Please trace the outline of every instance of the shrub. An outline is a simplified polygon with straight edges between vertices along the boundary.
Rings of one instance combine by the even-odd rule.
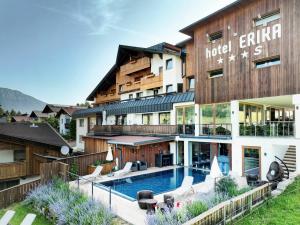
[[[104,207],[101,203],[92,201],[88,197],[84,195],[80,192],[74,190],[70,190],[69,185],[65,183],[61,180],[55,179],[54,181],[46,185],[43,185],[30,192],[25,200],[25,204],[30,205],[37,210],[55,222],[55,224],[62,225],[66,224],[75,225],[79,224],[82,225],[89,225],[100,224],[107,225],[112,223],[112,215],[110,211]]]
[[[187,211],[191,218],[193,218],[199,215],[203,212],[207,210],[208,209],[207,204],[206,206],[203,202],[199,201],[193,201],[192,203],[187,205],[186,208]]]
[[[238,192],[238,186],[234,180],[230,177],[222,177],[216,184],[216,192],[220,194],[224,195],[224,194],[229,196],[230,197],[236,196]]]
[[[152,215],[147,215],[146,219],[146,223],[149,225],[180,225],[184,223],[190,219],[186,210],[184,208],[182,209],[174,209],[170,211],[166,211],[165,213],[162,213],[160,210],[156,211],[156,213]]]

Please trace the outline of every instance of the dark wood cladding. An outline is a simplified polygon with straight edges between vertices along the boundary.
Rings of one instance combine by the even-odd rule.
[[[198,25],[200,26],[194,28],[193,47],[187,46],[187,55],[190,56],[187,65],[189,75],[195,70],[196,78],[196,103],[201,104],[224,102],[235,100],[274,96],[287,95],[300,93],[300,43],[299,39],[300,31],[300,0],[256,0],[254,1],[245,1],[233,10],[228,10],[223,14]],[[261,15],[280,10],[280,19],[268,23],[268,27],[278,23],[281,23],[281,38],[258,44],[260,45],[262,45],[263,52],[258,56],[253,55],[256,45],[244,48],[239,48],[239,36],[247,33],[261,29],[265,26],[255,27],[252,20]],[[232,48],[231,53],[221,54],[225,61],[221,65],[217,63],[218,55],[211,59],[206,59],[206,48],[211,49],[221,44],[226,44],[231,41]],[[255,62],[264,59],[280,55],[281,64],[259,69],[255,68]],[[207,35],[221,30],[223,31],[223,38],[215,41],[215,43],[208,42]],[[223,69],[224,76],[212,79],[208,77],[208,72],[216,69]],[[240,56],[244,49],[250,53],[248,59],[244,59]],[[232,53],[238,56],[236,60],[229,62],[228,56]],[[237,37],[232,34],[237,32]],[[195,69],[192,67],[195,62]]]

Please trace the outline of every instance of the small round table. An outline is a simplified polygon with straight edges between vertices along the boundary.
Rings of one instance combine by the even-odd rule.
[[[155,212],[155,207],[157,203],[157,200],[153,199],[141,199],[143,200],[139,200],[147,205],[147,212],[145,213],[150,214],[151,214]]]

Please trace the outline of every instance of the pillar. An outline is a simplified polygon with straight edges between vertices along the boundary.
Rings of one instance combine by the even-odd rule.
[[[293,102],[295,109],[295,120],[294,129],[295,135],[294,133],[295,138],[300,138],[300,94],[296,94],[298,95],[293,95]]]
[[[199,127],[200,117],[200,106],[199,104],[195,104],[195,129],[194,133],[195,131],[195,136],[199,136],[200,126]]]
[[[189,166],[189,162],[190,156],[189,145],[190,147],[189,141],[184,141],[184,166]]]
[[[231,101],[231,123],[232,129],[231,127],[232,133],[232,139],[234,139],[239,136],[239,102],[235,100],[233,101]]]
[[[170,149],[170,153],[173,154],[173,165],[176,165],[177,161],[176,159],[177,159],[176,142],[169,142]]]

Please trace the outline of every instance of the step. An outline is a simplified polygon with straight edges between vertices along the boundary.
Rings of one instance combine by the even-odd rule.
[[[290,158],[292,159],[284,159],[283,162],[286,163],[294,163],[295,164],[296,163],[296,159]]]

